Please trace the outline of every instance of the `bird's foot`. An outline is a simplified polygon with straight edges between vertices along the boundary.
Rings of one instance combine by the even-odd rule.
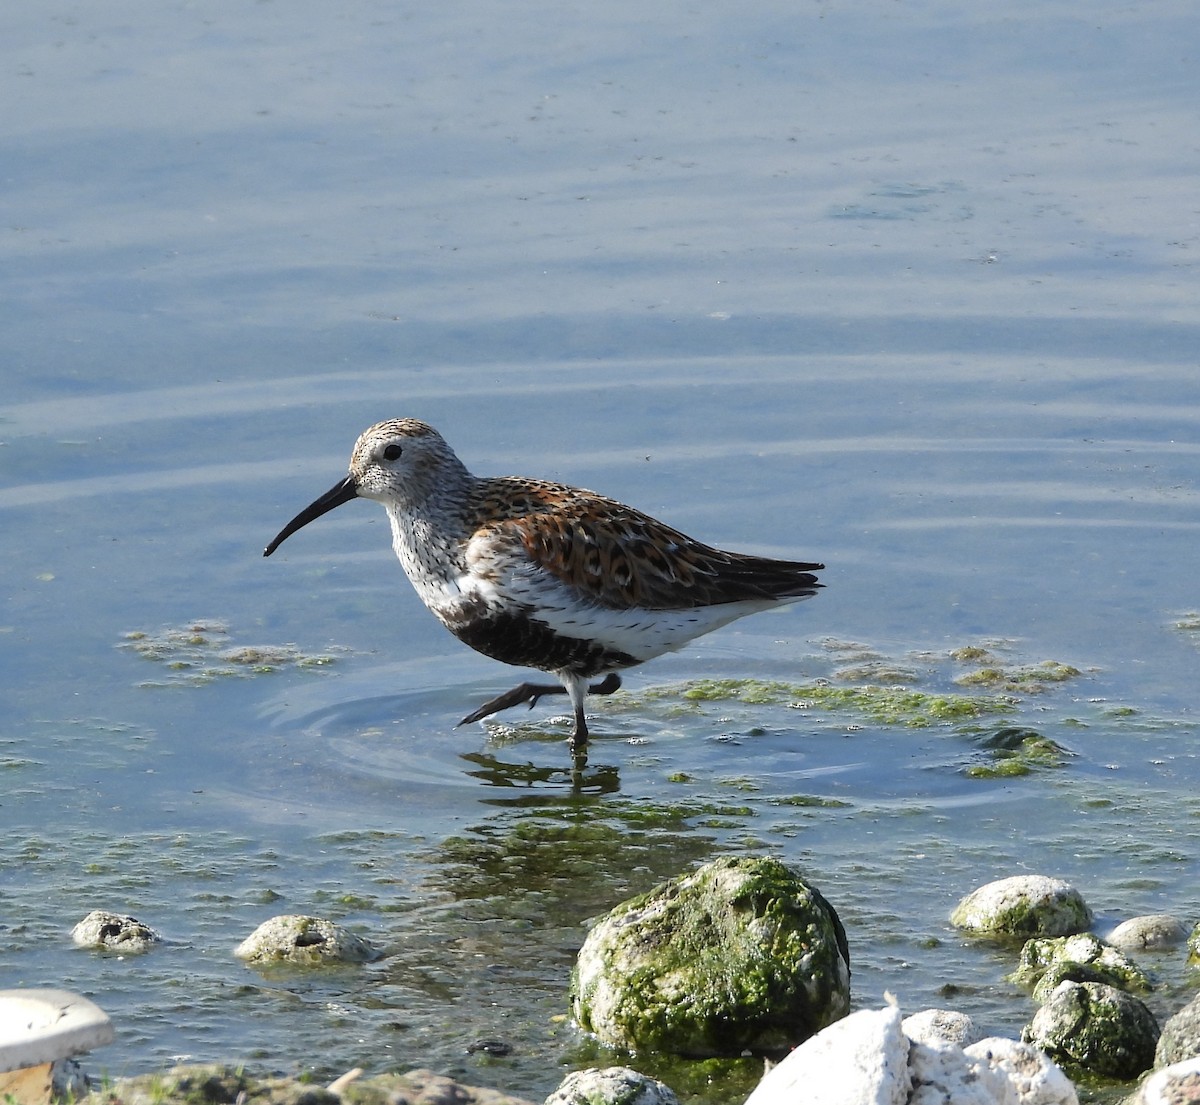
[[[542,696],[566,693],[566,688],[558,684],[546,684],[522,683],[513,689],[490,700],[461,720],[458,725],[473,723],[502,710],[527,702],[531,709]]]
[[[525,682],[487,702],[461,720],[458,725],[471,724],[502,710],[527,702],[531,710],[539,699],[544,696],[567,693],[567,688],[560,684],[541,684]],[[608,673],[604,679],[588,688],[588,693],[602,695],[611,694],[621,687],[621,677],[615,673]],[[586,728],[580,743],[586,743]]]

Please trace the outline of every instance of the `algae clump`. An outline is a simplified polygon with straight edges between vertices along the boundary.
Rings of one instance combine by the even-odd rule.
[[[818,708],[828,711],[843,711],[872,722],[916,728],[927,727],[936,723],[969,720],[990,714],[1007,713],[1015,709],[1015,701],[1009,696],[929,692],[891,685],[836,686],[822,682],[804,685],[751,679],[704,679],[688,682],[679,693],[685,701],[696,702],[732,700],[751,705],[785,705],[794,709]]]

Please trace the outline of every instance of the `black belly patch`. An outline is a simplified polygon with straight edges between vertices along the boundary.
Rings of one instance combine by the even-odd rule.
[[[562,636],[547,626],[523,614],[499,613],[465,620],[447,627],[462,641],[479,652],[510,665],[535,668],[548,671],[565,671],[583,678],[636,664],[638,660],[627,654],[584,639]]]

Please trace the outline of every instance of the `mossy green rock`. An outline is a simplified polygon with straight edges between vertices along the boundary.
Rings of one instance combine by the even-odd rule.
[[[784,1052],[845,1015],[849,1008],[849,958],[843,929],[833,909],[818,892],[776,859],[727,856],[616,907],[593,927],[580,951],[572,978],[572,1008],[577,1023],[607,1044],[631,1050],[658,1050],[692,1057]]]
[[[958,928],[986,934],[1028,936],[1063,936],[1085,931],[1092,923],[1092,913],[1077,890],[1061,880],[1045,876],[1029,875],[1011,877],[984,885],[962,899],[951,915],[950,922]]]
[[[1038,1047],[1069,1069],[1108,1079],[1132,1080],[1152,1066],[1159,1035],[1157,1022],[1147,1007],[1137,998],[1113,987],[1098,983],[1065,981],[1056,988],[1023,1031],[1022,1039]]]
[[[1017,984],[1032,987],[1035,1000],[1041,1002],[1063,981],[1100,982],[1128,991],[1148,991],[1151,987],[1150,980],[1144,972],[1118,949],[1087,933],[1062,937],[1035,938],[1026,942],[1022,949],[1017,970],[1009,978]]]

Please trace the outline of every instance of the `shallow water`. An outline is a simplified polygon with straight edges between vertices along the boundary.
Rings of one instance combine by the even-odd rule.
[[[986,880],[1029,870],[1071,879],[1107,924],[1146,911],[1197,919],[1197,469],[1200,417],[1195,269],[1195,72],[1183,48],[1191,7],[1017,5],[999,17],[950,5],[580,9],[528,4],[495,12],[223,3],[12,13],[4,43],[6,226],[0,536],[9,587],[0,630],[3,981],[63,986],[90,993],[116,1020],[119,1040],[89,1062],[113,1075],[151,1070],[179,1055],[319,1074],[428,1066],[539,1100],[571,1066],[617,1061],[565,1021],[567,977],[588,916],[719,853],[769,850],[804,869],[843,916],[850,938],[855,1006],[952,1004],[1001,1032],[1018,1032],[1033,1006],[1007,982],[1015,950],[960,939],[945,921],[958,898]],[[573,787],[554,702],[459,730],[456,720],[515,676],[456,644],[421,607],[391,556],[382,511],[361,502],[320,520],[264,562],[260,549],[293,513],[340,477],[356,433],[396,414],[428,418],[476,471],[540,475],[592,486],[728,548],[824,560],[826,588],[812,602],[740,622],[631,674],[621,695],[596,703],[596,743],[582,787]],[[388,953],[368,968],[309,975],[255,973],[229,953],[262,919],[313,911],[356,926]],[[806,703],[804,687],[870,684],[884,677],[933,693],[1015,695],[1011,712],[918,727]],[[149,956],[118,959],[71,948],[69,928],[94,906],[134,913],[167,937]],[[1015,778],[968,774],[993,762],[979,742],[1002,727],[1030,727],[1068,750],[1060,765]],[[950,657],[962,646],[985,646],[1010,669],[1054,659],[1081,672],[1038,693],[956,684],[977,666]],[[715,1104],[741,1100],[757,1068],[683,1067],[642,1055],[635,1062]],[[798,691],[768,704],[683,697],[699,678],[782,681]],[[1188,977],[1176,954],[1159,957],[1158,1013],[1181,1005]],[[291,647],[267,673],[226,656],[242,646]],[[512,1043],[506,1059],[468,1049],[485,1038]]]

